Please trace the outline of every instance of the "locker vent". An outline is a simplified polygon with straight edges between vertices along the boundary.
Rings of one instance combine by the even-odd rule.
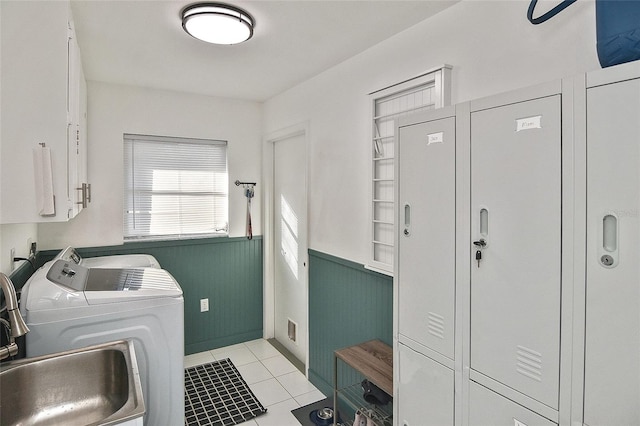
[[[538,352],[523,346],[517,346],[516,351],[516,371],[525,376],[540,382],[542,381],[542,354]]]
[[[433,312],[429,312],[428,315],[428,326],[427,324],[428,333],[432,335],[441,339],[444,339],[444,317]]]

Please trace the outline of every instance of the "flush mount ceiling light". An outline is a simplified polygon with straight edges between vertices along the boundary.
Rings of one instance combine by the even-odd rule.
[[[186,7],[182,12],[182,25],[185,31],[192,36],[203,41],[216,44],[235,44],[243,42],[252,37],[253,33],[253,28],[255,23],[253,17],[243,10],[233,6],[221,3],[198,3]]]

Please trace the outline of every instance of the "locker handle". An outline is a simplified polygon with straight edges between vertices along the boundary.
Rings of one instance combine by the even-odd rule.
[[[487,208],[481,208],[479,215],[479,229],[481,236],[486,238],[488,235],[488,231],[489,213]]]
[[[405,236],[409,236],[410,232],[409,230],[411,219],[411,208],[410,204],[406,203],[405,202],[404,209],[404,227],[405,225],[404,234]]]
[[[604,250],[609,253],[617,251],[617,218],[613,215],[605,215],[603,218],[603,226],[602,245]]]

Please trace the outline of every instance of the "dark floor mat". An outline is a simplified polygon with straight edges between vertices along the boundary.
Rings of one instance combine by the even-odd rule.
[[[185,369],[185,426],[224,426],[235,425],[249,420],[266,412],[266,408],[259,402],[229,358],[211,363],[192,367]]]
[[[315,411],[327,407],[333,408],[333,397],[329,397],[324,399],[290,411],[302,426],[317,426],[310,418],[310,414]]]

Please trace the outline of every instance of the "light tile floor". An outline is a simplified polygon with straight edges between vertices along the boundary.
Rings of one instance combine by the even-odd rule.
[[[259,401],[267,408],[267,413],[247,422],[242,423],[242,426],[299,426],[299,423],[290,411],[326,398],[314,385],[310,383],[302,373],[266,340],[259,339],[213,350],[185,356],[184,361],[184,367],[186,368],[223,359],[230,358]]]

